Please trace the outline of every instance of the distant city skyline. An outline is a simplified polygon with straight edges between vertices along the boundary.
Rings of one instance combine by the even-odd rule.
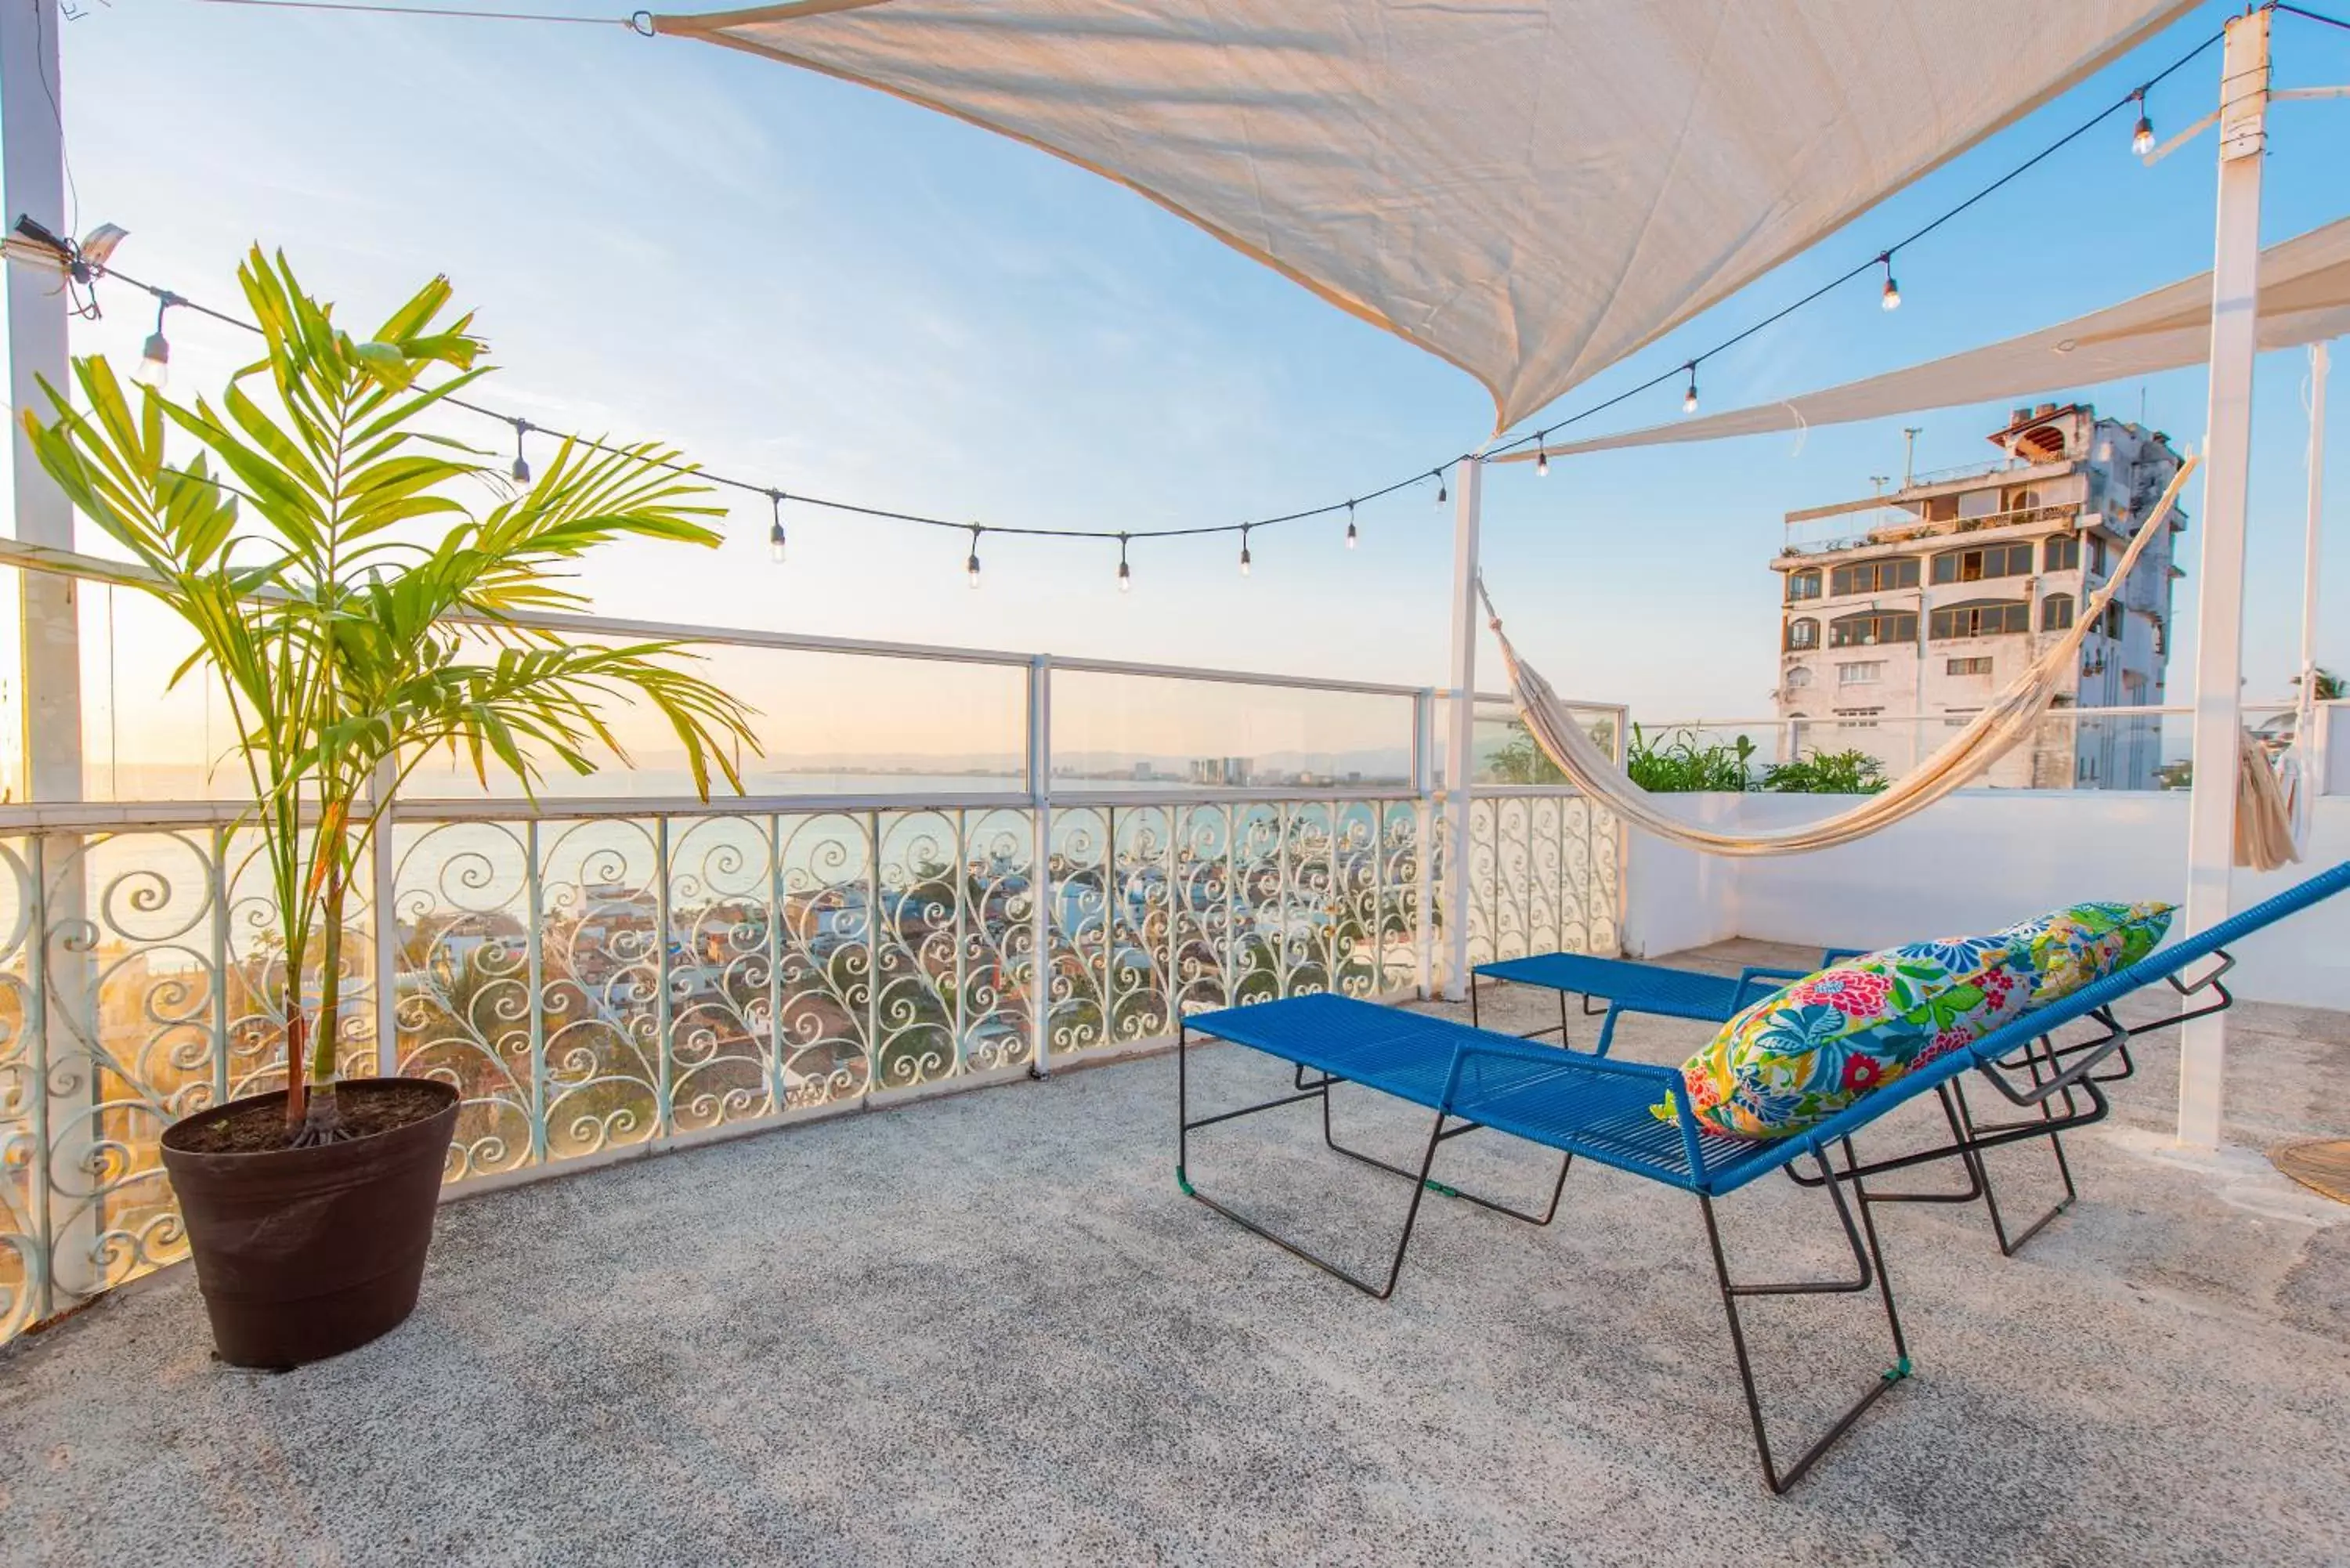
[[[762,61],[608,30],[200,9],[88,11],[65,26],[63,101],[78,227],[121,223],[126,271],[227,305],[245,244],[280,245],[350,319],[372,318],[435,271],[450,274],[505,369],[487,398],[544,424],[671,441],[712,467],[802,491],[993,524],[1142,528],[1235,521],[1357,495],[1482,440],[1490,405],[1467,377],[1332,309],[1130,193],[1023,148],[876,94]],[[1231,539],[1135,544],[1133,592],[1115,592],[1116,546],[983,538],[984,587],[963,585],[968,537],[790,508],[791,561],[767,563],[767,503],[736,496],[720,552],[619,550],[582,581],[603,614],[1440,686],[1445,681],[1451,519],[1427,483],[1360,510],[1361,547],[1342,548],[1343,518],[1258,531],[1244,580]],[[1900,472],[1903,424],[1920,426],[1919,470],[1972,460],[2003,409],[1980,406],[1785,436],[1622,452],[1488,472],[1483,540],[1489,574],[1519,646],[1569,695],[1628,704],[1645,721],[1768,714],[1777,607],[1759,589],[1784,512]],[[2212,195],[2210,136],[2145,170],[2120,126],[2081,140],[1903,255],[1898,313],[1856,284],[1706,363],[1706,408],[1757,401],[1911,362],[2118,300],[2208,266]],[[1545,421],[1610,395],[1775,308],[2008,165],[2227,14],[2215,5],[1555,406]],[[945,666],[813,665],[773,676],[764,706],[793,743],[824,751],[998,750],[1018,689]],[[2247,695],[2284,696],[2298,634],[2303,360],[2268,355],[2257,376]],[[1232,690],[1103,702],[1080,746],[1142,754],[1240,755],[1329,745],[1361,724],[1274,701],[1243,722]],[[2264,242],[2342,216],[2338,175],[2350,129],[2339,104],[2281,104],[2273,115]],[[122,668],[91,656],[93,723],[112,674],[115,730],[179,755],[206,727],[183,701],[154,701],[160,647],[139,648],[127,596],[115,606]],[[2197,369],[2116,387],[2050,387],[2200,444],[2204,378]],[[213,388],[249,349],[240,336],[178,312],[172,324],[175,386]],[[2279,86],[2350,77],[2350,39],[2280,26]],[[74,345],[134,363],[153,311],[119,287]],[[2166,134],[2206,112],[2216,90],[2214,55],[2164,84],[2150,108]],[[2325,604],[2350,591],[2350,532],[2337,483]],[[1646,393],[1586,429],[1672,418],[1679,390]],[[2320,659],[2350,667],[2350,617],[2326,615]],[[2191,623],[2201,504],[2182,550],[2181,620]],[[411,109],[350,113],[369,83]],[[477,421],[452,427],[494,451],[512,437]],[[2171,669],[2192,670],[2192,624],[2183,625]],[[1480,684],[1502,684],[1490,641]]]

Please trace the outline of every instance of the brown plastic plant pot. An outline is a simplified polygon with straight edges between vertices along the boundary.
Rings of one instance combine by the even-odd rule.
[[[460,1097],[454,1086],[426,1079],[344,1080],[338,1090],[347,1116],[369,1096],[393,1087],[432,1090],[441,1108],[392,1127],[339,1143],[258,1152],[199,1153],[182,1147],[198,1128],[265,1105],[283,1116],[284,1091],[233,1101],[174,1124],[161,1137],[161,1158],[177,1193],[218,1354],[233,1366],[285,1369],[340,1354],[382,1335],[409,1316],[416,1303]]]

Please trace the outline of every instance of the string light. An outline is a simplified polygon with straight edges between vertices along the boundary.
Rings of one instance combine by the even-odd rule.
[[[2144,109],[2150,90],[2220,42],[2223,35],[2215,29],[2129,93],[2104,107],[1870,258],[1748,324],[1674,369],[1669,369],[1564,417],[1533,434],[1453,461],[1484,461],[1535,443],[1537,475],[1547,475],[1547,435],[1607,411],[1687,373],[1683,411],[1698,411],[1697,365],[1774,325],[1875,267],[1885,267],[1884,309],[1898,308],[1898,291],[1889,269],[1891,254],[1929,235],[2134,104],[2139,109],[2132,145],[2143,154],[2153,148],[2153,126]],[[14,231],[52,255],[84,285],[109,279],[143,291],[159,302],[157,331],[148,341],[158,378],[169,358],[161,323],[168,307],[184,307],[246,332],[259,333],[253,322],[136,278],[110,266],[112,226],[98,231],[111,239],[102,248],[94,238],[78,246],[20,218]],[[1252,520],[1248,526],[1271,526],[1347,512],[1346,546],[1356,547],[1359,535],[1354,514],[1357,504],[1400,493],[1432,476],[1440,509],[1451,500],[1443,467],[1425,470],[1346,501]],[[648,465],[683,474],[707,484],[772,498],[778,513],[770,533],[771,552],[779,562],[784,556],[785,533],[779,512],[783,493],[752,480],[710,472],[673,456],[648,456]],[[974,529],[976,524],[840,500],[799,494],[798,502],[866,518],[926,527]],[[1101,529],[997,526],[997,533],[1055,539],[1118,539],[1120,544],[1119,589],[1131,588],[1127,545],[1134,532]],[[521,436],[534,428],[525,420],[452,396],[443,400],[464,411],[514,424],[517,432],[516,469],[526,472]],[[1191,537],[1242,531],[1242,524],[1141,530],[1141,537]],[[633,450],[575,433],[546,431],[592,451],[626,454]]]
[[[171,306],[181,302],[179,296],[168,291],[159,294],[155,331],[145,339],[140,364],[133,373],[132,379],[139,384],[161,389],[167,385],[170,345],[165,333],[165,317]]]
[[[972,590],[978,590],[982,586],[982,568],[978,549],[982,528],[974,524],[972,527],[971,549],[966,563],[967,584]]]
[[[1131,592],[1131,575],[1128,558],[1128,535],[1124,532],[1118,535],[1119,545],[1119,558],[1117,575],[1117,590],[1122,594]]]
[[[770,499],[773,517],[769,537],[769,550],[772,562],[779,565],[785,562],[786,556],[787,535],[780,507],[786,496],[778,489],[769,489],[766,493]]]
[[[1241,576],[1245,577],[1251,575],[1252,566],[1252,558],[1249,544],[1249,525],[1243,524],[1241,528],[1241,543],[1239,557],[1239,571]]]
[[[532,428],[527,419],[516,418],[513,420],[515,437],[515,455],[510,469],[510,476],[516,484],[528,485],[532,480],[532,472],[525,455],[524,443],[525,435]]]

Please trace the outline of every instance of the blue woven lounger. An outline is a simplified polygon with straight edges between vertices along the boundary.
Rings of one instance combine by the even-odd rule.
[[[1609,1054],[1617,1020],[1626,1012],[1721,1024],[1781,985],[1804,977],[1804,971],[1746,965],[1735,978],[1645,962],[1557,951],[1490,963],[1472,968],[1469,996],[1472,1025],[1481,1022],[1480,978],[1554,990],[1558,995],[1560,1023],[1520,1036],[1533,1040],[1555,1034],[1569,1044],[1567,993],[1580,994],[1586,1017],[1605,1014],[1595,1050],[1601,1056]],[[1981,1201],[1987,1210],[1996,1243],[2005,1257],[2014,1253],[2077,1200],[2077,1188],[2061,1137],[2067,1111],[2077,1108],[2077,1102],[2040,1106],[2043,1136],[2060,1187],[2056,1199],[2019,1228],[2002,1207],[1991,1166],[1978,1152],[1970,1151],[1960,1159],[1966,1184],[1960,1189],[1877,1193],[1874,1201],[1960,1204]],[[1965,1141],[1975,1115],[1961,1081],[1954,1079],[1936,1090],[1945,1119],[1959,1140]],[[2125,1046],[2116,1067],[2100,1073],[2099,1083],[2130,1077],[2136,1068]],[[1822,951],[1820,968],[1863,954],[1864,950],[1834,947]]]
[[[1585,1016],[1605,1015],[1595,1053],[1607,1055],[1618,1015],[1630,1012],[1723,1023],[1738,1012],[1786,982],[1802,978],[1805,972],[1748,965],[1734,978],[1646,962],[1561,951],[1477,965],[1471,971],[1470,998],[1472,1025],[1480,1022],[1479,980],[1492,979],[1551,990],[1559,994],[1560,1023],[1521,1037],[1538,1038],[1555,1033],[1563,1044],[1570,1044],[1565,999],[1570,992],[1583,996]],[[1859,950],[1830,949],[1822,955],[1821,967],[1859,953]]]
[[[1696,1119],[1678,1068],[1612,1060],[1346,998],[1315,994],[1187,1018],[1179,1033],[1179,1187],[1187,1195],[1378,1299],[1392,1295],[1425,1193],[1470,1198],[1431,1179],[1439,1145],[1481,1127],[1508,1134],[1561,1154],[1560,1183],[1577,1155],[1698,1198],[1764,1478],[1774,1493],[1790,1488],[1872,1403],[1911,1369],[1871,1210],[1905,1195],[1870,1192],[1866,1181],[1883,1173],[1952,1158],[1973,1162],[1988,1148],[2102,1119],[2108,1108],[2099,1072],[2136,1034],[2225,1009],[2233,1000],[2220,979],[2232,964],[2228,945],[2350,886],[2346,862],[2050,1005],[2026,1012],[1977,1043],[1880,1087],[1795,1138],[1757,1141],[1713,1134]],[[1365,1085],[1435,1113],[1418,1170],[1372,1161],[1412,1181],[1402,1232],[1383,1280],[1358,1278],[1197,1189],[1190,1172],[1190,1135],[1213,1124],[1318,1097],[1328,1131],[1329,1089],[1344,1082]],[[1890,1330],[1893,1364],[1784,1471],[1774,1465],[1738,1306],[1748,1296],[1865,1293],[1877,1290]],[[1828,1196],[1853,1259],[1852,1277],[1753,1284],[1731,1280],[1713,1201],[1779,1169]],[[1901,1105],[1973,1071],[2027,1115],[2009,1124],[1952,1122],[1950,1143],[1863,1165],[1851,1138]],[[1192,1119],[1189,1105],[1189,1039],[1193,1032],[1252,1047],[1295,1065],[1295,1091],[1266,1102]],[[2138,990],[2166,984],[2189,1004],[2180,1014],[2133,1028],[2116,1020],[2113,1005]],[[1549,1211],[1539,1217],[1474,1199],[1534,1223],[1547,1223],[1558,1206],[1555,1189]],[[1650,1110],[1666,1102],[1674,1109],[1669,1122]]]

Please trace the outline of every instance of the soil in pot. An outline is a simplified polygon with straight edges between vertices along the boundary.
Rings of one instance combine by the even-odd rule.
[[[286,1147],[283,1091],[217,1106],[172,1126],[162,1137],[162,1157],[181,1204],[217,1349],[223,1359],[238,1366],[286,1368],[338,1354],[380,1336],[410,1315],[417,1299],[445,1160],[459,1108],[459,1093],[444,1082],[400,1078],[345,1081],[337,1092],[348,1138],[305,1147]]]
[[[338,1095],[344,1142],[381,1133],[437,1115],[450,1099],[442,1085],[416,1079],[359,1080],[343,1085]],[[201,1154],[236,1154],[276,1151],[290,1147],[283,1093],[234,1103],[219,1119],[190,1121],[187,1132],[172,1138],[173,1147],[184,1152]]]

